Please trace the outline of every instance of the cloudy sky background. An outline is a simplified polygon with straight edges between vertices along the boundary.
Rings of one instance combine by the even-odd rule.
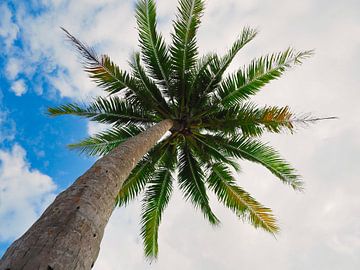
[[[242,162],[243,171],[238,177],[239,183],[260,201],[273,209],[281,224],[281,233],[276,238],[239,221],[229,210],[214,202],[213,206],[223,225],[214,229],[205,222],[200,214],[176,192],[166,210],[160,229],[160,253],[158,262],[149,265],[144,259],[139,231],[140,202],[136,201],[124,209],[117,209],[107,227],[100,254],[95,266],[96,270],[141,269],[269,269],[358,269],[360,265],[360,205],[358,168],[360,151],[359,87],[360,83],[360,2],[356,0],[305,0],[301,1],[269,0],[209,0],[198,37],[201,54],[209,51],[224,52],[246,24],[260,29],[260,35],[241,52],[230,69],[234,70],[239,66],[262,54],[282,50],[290,45],[300,50],[315,49],[316,55],[264,89],[254,100],[261,104],[288,105],[299,113],[310,112],[317,116],[338,116],[339,120],[325,121],[300,130],[294,135],[265,136],[264,140],[271,142],[302,174],[306,184],[306,192],[298,193],[283,185],[264,169],[256,165]],[[122,67],[126,68],[129,57],[137,48],[137,38],[134,15],[134,2],[130,0],[88,0],[74,1],[56,0],[8,1],[0,1],[0,254],[31,225],[55,196],[93,163],[94,159],[85,158],[67,150],[65,145],[103,128],[72,117],[51,119],[44,115],[45,108],[69,101],[85,101],[102,92],[86,77],[72,48],[65,40],[59,26],[63,26],[82,40],[93,46],[101,53],[107,53]],[[158,0],[159,27],[169,41],[177,0]]]

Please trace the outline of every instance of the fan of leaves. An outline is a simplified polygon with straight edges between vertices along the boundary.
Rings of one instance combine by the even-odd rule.
[[[270,82],[281,77],[285,71],[312,55],[312,51],[298,52],[291,48],[255,59],[232,74],[225,75],[225,72],[239,51],[257,36],[257,31],[248,27],[244,28],[228,51],[223,55],[210,54],[199,57],[196,36],[204,7],[204,0],[180,0],[172,34],[172,43],[168,46],[157,29],[156,20],[156,7],[153,0],[138,0],[136,7],[136,17],[139,34],[140,52],[135,53],[131,62],[131,72],[122,71],[107,55],[97,55],[93,49],[80,41],[64,29],[67,36],[77,49],[81,57],[84,68],[94,82],[108,93],[108,97],[99,97],[89,104],[68,104],[49,109],[49,114],[55,116],[67,114],[81,116],[97,122],[110,124],[109,129],[77,143],[71,144],[70,147],[88,155],[104,155],[127,139],[138,134],[150,126],[164,119],[172,119],[175,124],[171,130],[171,134],[159,142],[136,166],[120,191],[116,201],[118,205],[125,205],[143,191],[143,198],[141,235],[144,241],[145,253],[149,258],[155,258],[158,254],[158,230],[163,212],[169,201],[176,178],[185,199],[191,201],[211,224],[216,225],[219,221],[209,205],[208,189],[214,192],[220,201],[242,219],[273,234],[279,231],[275,218],[270,209],[265,207],[239,186],[230,169],[239,170],[238,160],[243,159],[257,163],[268,169],[275,177],[296,190],[302,190],[302,181],[294,169],[269,145],[260,141],[260,137],[264,132],[279,133],[285,131],[292,133],[299,124],[306,124],[321,120],[310,116],[297,116],[287,107],[268,106],[260,107],[249,101],[250,97],[254,95]]]

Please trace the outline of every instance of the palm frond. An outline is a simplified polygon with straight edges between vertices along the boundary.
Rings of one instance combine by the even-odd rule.
[[[196,152],[195,154],[200,157],[205,164],[207,163],[212,164],[215,162],[222,162],[229,165],[233,167],[235,171],[239,172],[240,170],[240,165],[235,161],[225,152],[218,148],[216,144],[214,145],[210,140],[209,142],[202,138],[201,135],[199,135],[194,137],[197,142],[198,140],[199,144],[196,148]]]
[[[214,132],[219,135],[235,135],[240,132],[245,136],[255,137],[260,136],[265,132],[277,133],[286,132],[294,133],[300,127],[305,127],[318,121],[333,119],[337,117],[315,117],[310,114],[296,114],[290,111],[288,106],[283,107],[271,106],[257,107],[254,103],[249,102],[245,103],[237,104],[229,108],[224,108],[210,112],[202,118],[202,123],[198,125],[199,128],[203,128],[211,132]]]
[[[133,92],[137,93],[137,88],[134,79],[125,71],[120,70],[120,68],[112,61],[108,55],[102,55],[98,65],[94,66],[90,66],[85,69],[90,75],[90,77],[96,82],[98,86],[102,87],[103,89],[111,94],[117,93],[121,91],[122,89],[127,88]]]
[[[169,152],[172,151],[168,144],[169,140],[164,140],[156,145],[136,166],[123,184],[120,190],[116,199],[116,204],[119,206],[126,205],[132,200],[141,192],[143,191],[146,185],[152,178],[155,173],[160,166],[164,167],[164,162],[169,162]]]
[[[115,63],[111,61],[110,57],[106,55],[98,56],[93,48],[89,47],[85,44],[80,41],[75,37],[69,33],[66,29],[62,28],[68,38],[72,43],[78,51],[82,58],[82,62],[85,70],[89,75],[98,85],[111,94],[118,92],[126,88],[136,91],[136,87],[135,82],[131,76],[126,72],[121,70]]]
[[[144,131],[144,128],[134,125],[128,125],[120,127],[113,127],[105,131],[99,133],[93,136],[83,140],[78,143],[67,145],[70,149],[79,151],[81,153],[85,154],[89,156],[93,156],[97,155],[102,156],[108,153],[117,146],[128,139]]]
[[[197,109],[195,104],[197,104],[201,94],[210,81],[213,74],[211,68],[214,62],[219,62],[218,56],[215,54],[208,54],[199,59],[195,68],[193,69],[192,74],[191,84],[187,91],[187,102],[186,106],[187,106],[189,110],[193,110]]]
[[[142,53],[142,58],[151,74],[154,79],[158,80],[165,89],[169,89],[170,87],[169,76],[171,68],[171,63],[170,58],[168,54],[168,50],[163,38],[156,30],[156,6],[153,0],[139,0],[136,6],[136,16],[139,33],[139,37],[140,45]]]
[[[226,151],[228,152],[228,154],[241,159],[245,159],[262,165],[268,169],[272,173],[284,183],[290,185],[293,189],[298,190],[302,190],[303,186],[300,176],[296,174],[295,169],[291,167],[291,165],[281,158],[278,152],[266,144],[263,143],[256,140],[245,137],[240,137],[240,136],[229,139],[224,137],[208,135],[207,134],[206,138],[216,143]]]
[[[131,173],[122,186],[116,198],[116,205],[120,207],[127,205],[131,201],[139,194],[143,191],[146,185],[151,179],[156,171],[155,167],[156,161],[154,160],[155,156],[151,155],[148,155],[141,160],[132,171]]]
[[[155,259],[158,254],[158,231],[162,215],[163,212],[169,201],[172,191],[172,187],[173,179],[170,171],[166,168],[159,168],[150,182],[148,183],[146,191],[143,202],[141,221],[142,226],[141,231],[141,235],[143,239],[145,250],[145,255],[150,259]]]
[[[279,231],[275,218],[272,213],[271,209],[264,207],[241,188],[237,186],[229,170],[223,165],[219,163],[211,164],[211,172],[207,180],[210,189],[214,191],[220,201],[226,206],[235,212],[239,216],[247,220],[255,227],[259,227],[273,234]]]
[[[266,106],[262,108],[258,108],[250,102],[241,106],[240,107],[236,116],[238,122],[238,126],[241,130],[244,135],[249,136],[257,136],[261,135],[264,130],[275,133],[279,133],[284,130],[292,132],[294,131],[294,125],[298,122],[308,120],[305,118],[295,118],[295,115],[290,111],[288,106],[283,107],[271,106]]]
[[[168,117],[170,112],[168,105],[161,93],[161,92],[153,81],[146,75],[145,71],[141,65],[140,60],[140,54],[135,52],[134,56],[133,61],[131,65],[133,69],[134,77],[137,78],[141,86],[138,87],[141,92],[139,91],[141,95],[141,99],[147,100],[153,104],[152,107],[156,110],[160,112],[164,117]]]
[[[210,223],[214,225],[219,224],[219,220],[212,211],[209,204],[209,201],[204,183],[204,173],[192,153],[187,144],[186,143],[182,149],[179,160],[179,172],[178,176],[180,189],[182,190],[186,199],[190,199],[196,208],[199,207],[204,215],[204,217],[208,219]]]
[[[107,97],[107,98],[101,97],[96,98],[90,105],[88,105],[73,103],[62,105],[61,106],[48,108],[48,114],[51,116],[70,115],[74,115],[88,118],[93,121],[118,125],[130,123],[135,124],[150,124],[158,121],[160,119],[156,116],[146,111],[141,107],[132,105],[131,103],[124,99],[122,99],[116,96]]]
[[[254,39],[257,34],[257,30],[247,27],[245,27],[240,34],[238,38],[234,43],[227,53],[220,59],[212,65],[212,76],[207,85],[203,89],[202,97],[204,96],[214,89],[217,84],[221,81],[222,76],[240,50],[253,39]]]
[[[204,4],[202,0],[180,0],[177,17],[174,23],[174,32],[172,33],[173,43],[170,49],[172,63],[175,73],[175,79],[177,82],[177,90],[176,97],[180,105],[180,111],[182,111],[185,104],[185,91],[190,82],[190,74],[188,71],[195,65],[198,52],[197,50],[196,37],[196,33],[199,26],[204,7]]]
[[[226,134],[236,134],[238,130],[241,130],[242,134],[246,136],[258,136],[262,135],[264,131],[267,131],[275,133],[280,133],[281,131],[286,130],[293,132],[296,124],[302,124],[313,119],[309,116],[298,117],[290,111],[288,107],[267,106],[259,108],[252,103],[242,103],[244,104],[235,105],[229,108],[220,110],[217,112],[206,116],[203,121],[202,126],[208,130],[215,131]]]
[[[286,70],[294,65],[298,65],[302,63],[302,61],[312,55],[313,51],[296,52],[290,48],[283,52],[267,55],[258,59],[253,60],[248,67],[241,69],[235,74],[228,77],[221,85],[217,93],[219,97],[221,104],[226,108],[230,107],[240,102],[259,91],[262,87],[271,81],[279,78]]]

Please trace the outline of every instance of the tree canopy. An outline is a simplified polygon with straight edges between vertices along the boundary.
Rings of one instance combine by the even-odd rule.
[[[136,5],[136,18],[139,35],[140,51],[135,52],[131,60],[131,71],[122,70],[106,55],[99,55],[90,47],[80,41],[63,28],[67,36],[81,55],[85,71],[98,86],[109,94],[105,97],[98,97],[90,104],[71,103],[48,109],[51,116],[70,114],[84,117],[97,122],[111,124],[110,129],[68,146],[88,155],[104,155],[129,138],[140,133],[150,126],[164,119],[173,119],[174,125],[170,131],[137,165],[120,190],[116,202],[120,206],[125,205],[143,191],[141,223],[141,233],[144,243],[146,257],[155,258],[158,254],[158,231],[163,212],[169,202],[175,180],[186,199],[202,212],[203,216],[214,226],[220,222],[210,207],[208,191],[212,191],[222,203],[243,220],[274,235],[280,230],[271,209],[264,206],[238,185],[233,173],[241,170],[237,160],[247,160],[264,166],[279,180],[297,190],[302,190],[302,181],[295,169],[279,155],[277,151],[260,139],[263,133],[294,132],[297,125],[320,120],[307,115],[296,115],[288,107],[268,106],[258,106],[249,100],[266,85],[282,76],[287,70],[312,55],[313,51],[297,51],[291,48],[256,58],[233,73],[226,73],[227,69],[241,49],[256,37],[257,31],[249,27],[243,28],[238,37],[223,56],[212,53],[199,57],[196,35],[204,9],[204,0],[180,0],[172,32],[172,43],[168,45],[157,30],[156,7],[154,0],[139,0]]]

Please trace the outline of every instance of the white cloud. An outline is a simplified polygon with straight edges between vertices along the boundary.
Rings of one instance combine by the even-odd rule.
[[[107,53],[124,68],[128,67],[127,61],[133,50],[133,45],[136,41],[136,35],[134,31],[135,23],[134,19],[126,16],[118,16],[118,14],[131,14],[133,5],[131,1],[119,1],[110,0],[106,1],[87,1],[86,5],[78,1],[42,1],[33,6],[45,5],[47,10],[40,15],[33,16],[26,8],[22,1],[13,1],[17,7],[16,14],[10,15],[15,17],[16,26],[21,29],[21,39],[24,45],[22,49],[13,49],[8,51],[8,57],[17,57],[21,55],[24,61],[21,65],[28,68],[24,71],[27,77],[31,78],[40,72],[46,80],[63,97],[70,97],[77,100],[83,100],[103,93],[88,78],[83,69],[73,47],[66,41],[64,33],[60,30],[60,26],[64,27],[81,40],[96,47],[98,53]],[[40,83],[33,81],[35,89],[41,88]],[[49,93],[43,92],[51,95],[51,88]]]
[[[18,26],[14,23],[13,22],[12,18],[12,14],[11,12],[5,3],[0,4],[0,15],[1,13],[0,22],[0,36],[4,38],[5,44],[7,48],[10,48],[16,38],[19,31],[19,30]]]
[[[21,63],[20,59],[14,58],[9,58],[6,67],[6,73],[8,77],[10,80],[14,80],[18,75],[21,71]]]
[[[14,81],[11,86],[11,90],[14,92],[16,96],[21,96],[27,92],[27,90],[24,80],[20,79],[15,81]]]
[[[87,133],[91,136],[100,132],[107,130],[110,126],[109,124],[98,123],[89,121],[87,125]]]
[[[54,192],[56,186],[50,177],[41,173],[37,169],[32,169],[30,165],[26,160],[26,151],[20,146],[15,144],[10,151],[0,150],[0,236],[0,241],[8,241],[20,236],[36,219],[44,209],[54,198]]]

